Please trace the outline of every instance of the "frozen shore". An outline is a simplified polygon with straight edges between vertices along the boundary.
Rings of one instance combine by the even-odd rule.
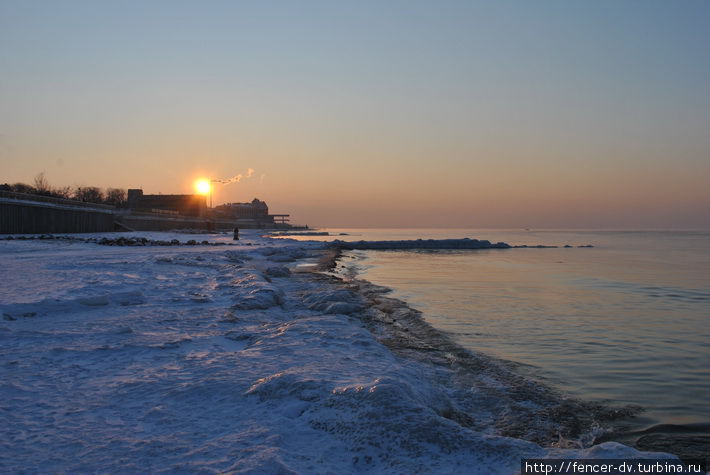
[[[588,448],[598,422],[615,413],[561,396],[553,390],[521,377],[505,362],[465,351],[425,323],[416,311],[386,295],[386,290],[358,280],[345,281],[329,273],[313,272],[309,266],[329,257],[324,243],[266,239],[249,230],[236,245],[114,247],[69,240],[0,241],[4,277],[0,292],[0,407],[5,423],[0,426],[0,472],[126,472],[145,471],[279,473],[515,473],[522,457],[638,458],[638,451],[612,442]],[[225,235],[186,236],[166,233],[135,233],[148,240],[234,243]]]

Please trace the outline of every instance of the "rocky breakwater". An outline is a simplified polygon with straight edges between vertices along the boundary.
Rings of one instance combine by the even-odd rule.
[[[512,247],[508,244],[503,242],[492,243],[487,240],[481,240],[466,238],[461,239],[441,239],[437,240],[431,239],[425,240],[421,239],[413,240],[375,241],[366,241],[348,242],[337,240],[333,241],[332,246],[344,250],[391,250],[414,249],[508,249]]]
[[[492,243],[491,241],[466,238],[460,239],[428,239],[381,241],[363,241],[349,242],[338,240],[333,241],[330,246],[340,251],[347,250],[462,250],[532,248],[536,249],[545,248],[557,248],[561,246],[553,245],[513,245],[503,242]],[[588,244],[586,245],[575,246],[582,248],[590,248],[594,246]],[[566,248],[574,247],[568,244],[562,247]]]

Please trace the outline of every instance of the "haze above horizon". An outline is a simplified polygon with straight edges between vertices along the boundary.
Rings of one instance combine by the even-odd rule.
[[[342,2],[38,1],[0,0],[0,183],[29,182],[42,171],[53,186],[84,185],[144,189],[146,193],[191,193],[196,178],[215,180],[214,204],[263,198],[275,213],[291,213],[296,223],[335,227],[611,228],[709,228],[710,217],[710,1],[618,1],[387,1]]]

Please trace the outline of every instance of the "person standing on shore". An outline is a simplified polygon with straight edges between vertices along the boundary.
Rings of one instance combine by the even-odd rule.
[[[239,240],[239,231],[238,227],[235,227],[233,233],[233,240]]]

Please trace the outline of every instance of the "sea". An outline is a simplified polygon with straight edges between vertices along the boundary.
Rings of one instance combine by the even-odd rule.
[[[483,239],[515,245],[543,245],[560,247],[475,250],[431,250],[349,251],[340,262],[342,272],[392,289],[392,296],[421,311],[424,319],[470,351],[479,352],[517,363],[519,371],[574,397],[620,407],[637,408],[636,416],[625,422],[611,438],[649,450],[666,450],[691,456],[710,454],[710,231],[491,230],[487,229],[320,229],[328,236],[289,236],[301,240],[333,240],[354,241],[462,238]]]

